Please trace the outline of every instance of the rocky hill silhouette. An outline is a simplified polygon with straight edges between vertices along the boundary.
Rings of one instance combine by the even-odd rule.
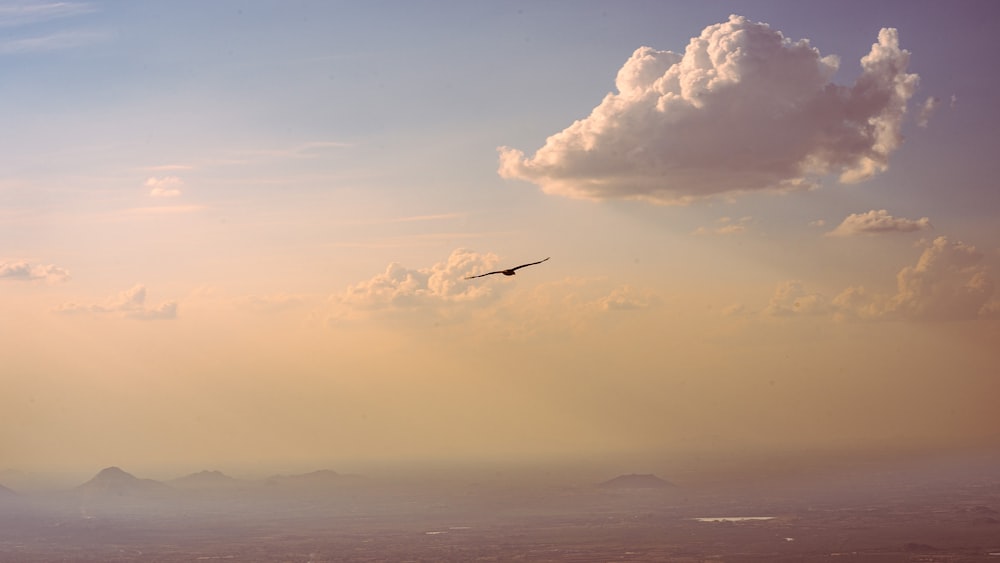
[[[112,466],[101,470],[95,477],[83,484],[76,487],[75,491],[96,498],[133,497],[158,496],[168,494],[174,489],[163,483],[149,479],[140,479],[115,466]]]

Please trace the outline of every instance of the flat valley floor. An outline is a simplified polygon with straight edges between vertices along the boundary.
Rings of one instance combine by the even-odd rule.
[[[804,478],[780,478],[644,489],[559,484],[557,479],[531,483],[448,480],[421,482],[360,481],[294,490],[241,489],[184,491],[153,497],[83,495],[70,492],[22,494],[0,500],[0,562],[160,561],[363,562],[390,561],[560,561],[583,562],[640,561],[729,561],[1000,562],[1000,464],[914,473],[874,470]]]

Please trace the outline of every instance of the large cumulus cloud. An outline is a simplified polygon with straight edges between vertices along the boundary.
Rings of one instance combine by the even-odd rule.
[[[609,93],[590,115],[549,138],[532,157],[515,148],[499,147],[501,177],[535,182],[547,193],[586,199],[637,199],[669,204],[682,204],[703,198],[747,191],[799,189],[812,186],[820,175],[837,174],[842,182],[858,182],[887,169],[889,155],[901,144],[900,125],[919,78],[906,72],[910,53],[900,48],[896,29],[882,29],[870,52],[861,59],[862,74],[851,87],[830,83],[840,61],[834,56],[823,56],[806,40],[792,41],[767,25],[734,15],[726,22],[710,26],[690,42],[683,55],[641,46],[617,73],[616,93]]]

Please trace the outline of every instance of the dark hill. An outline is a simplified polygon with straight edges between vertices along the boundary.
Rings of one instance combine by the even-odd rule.
[[[140,479],[116,467],[109,467],[102,470],[91,480],[77,487],[77,491],[90,495],[100,497],[123,497],[158,495],[170,492],[171,488],[163,483],[149,479]]]
[[[673,483],[662,479],[652,474],[630,474],[626,475],[621,475],[597,485],[602,488],[615,489],[663,489],[676,487]]]

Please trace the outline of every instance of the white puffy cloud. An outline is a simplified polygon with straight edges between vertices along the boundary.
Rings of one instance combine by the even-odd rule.
[[[906,73],[910,53],[900,49],[896,29],[882,29],[870,52],[861,59],[862,73],[852,87],[836,85],[829,81],[840,63],[835,56],[823,56],[806,40],[792,41],[767,25],[734,15],[726,22],[710,26],[690,42],[683,55],[640,47],[617,73],[617,93],[609,93],[590,115],[549,137],[533,157],[511,147],[499,147],[499,175],[534,182],[546,193],[586,199],[638,199],[664,204],[685,204],[703,198],[748,191],[805,189],[814,185],[818,176],[837,173],[842,182],[858,182],[887,169],[889,156],[901,143],[900,127],[907,105],[917,85],[918,75]]]
[[[100,314],[116,313],[128,318],[143,320],[149,320],[172,319],[176,318],[178,306],[176,302],[172,301],[165,302],[155,307],[147,307],[146,302],[146,289],[144,285],[138,284],[131,288],[121,292],[107,299],[104,303],[87,305],[69,303],[59,307],[57,311],[62,313],[73,314],[83,313]]]
[[[889,214],[886,209],[874,210],[863,213],[852,214],[845,218],[843,222],[827,234],[831,236],[849,236],[867,234],[881,234],[899,232],[910,232],[928,229],[932,228],[929,218],[925,217],[915,220],[895,217]]]
[[[175,197],[181,194],[180,186],[183,186],[183,182],[179,177],[173,176],[168,176],[164,177],[150,177],[145,181],[144,186],[150,189],[149,194],[152,197]]]
[[[0,280],[43,281],[50,283],[62,282],[68,280],[70,276],[67,270],[51,264],[46,265],[40,264],[33,264],[26,261],[16,261],[12,262],[0,262]]]
[[[354,308],[374,310],[379,309],[406,309],[434,305],[451,304],[476,301],[488,298],[493,295],[495,285],[477,280],[464,280],[467,276],[487,271],[496,265],[498,258],[493,254],[479,254],[467,249],[455,249],[446,260],[426,268],[410,269],[396,263],[390,263],[384,272],[347,288],[343,293],[334,296],[333,301]]]

